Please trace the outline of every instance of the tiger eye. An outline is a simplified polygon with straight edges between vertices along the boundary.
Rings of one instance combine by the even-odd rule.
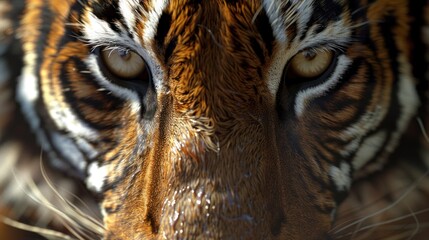
[[[111,50],[107,49],[103,49],[101,56],[103,61],[105,65],[112,74],[116,75],[116,77],[121,78],[128,79],[138,77],[142,72],[146,70],[146,65],[144,61],[138,54],[130,50],[116,49]]]
[[[315,78],[321,75],[328,69],[332,62],[334,55],[332,51],[315,51],[310,50],[306,51],[303,51],[294,56],[290,62],[289,69],[288,68],[289,73],[295,77],[300,78]]]

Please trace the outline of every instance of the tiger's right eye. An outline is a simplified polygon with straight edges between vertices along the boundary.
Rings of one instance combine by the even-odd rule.
[[[101,58],[106,68],[116,77],[122,79],[131,79],[136,78],[146,72],[147,68],[146,64],[139,54],[127,49],[118,48],[116,49],[103,48],[105,49],[101,49]]]

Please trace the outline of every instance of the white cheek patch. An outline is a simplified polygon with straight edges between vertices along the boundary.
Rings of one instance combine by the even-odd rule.
[[[88,167],[88,176],[86,180],[86,183],[87,187],[93,191],[97,192],[101,192],[108,174],[108,167],[106,166],[102,166],[97,162],[92,162]]]
[[[299,92],[298,92],[297,96],[295,100],[295,104],[294,109],[298,117],[302,116],[305,110],[307,103],[312,100],[325,94],[334,87],[340,80],[342,75],[347,69],[352,62],[353,61],[344,55],[338,57],[338,63],[335,70],[329,78],[323,83],[311,88],[308,88]]]
[[[339,167],[333,166],[329,169],[329,175],[336,186],[337,187],[337,191],[346,191],[346,190],[350,189],[351,184],[352,180],[350,174],[351,168],[349,164],[345,162],[342,162]]]
[[[372,159],[374,158],[375,154],[379,151],[387,137],[387,132],[383,131],[381,131],[372,135],[365,139],[356,153],[356,154],[352,162],[355,170],[358,170]]]

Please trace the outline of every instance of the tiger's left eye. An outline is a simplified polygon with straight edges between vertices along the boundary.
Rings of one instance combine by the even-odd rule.
[[[311,50],[304,50],[295,55],[290,61],[284,73],[284,80],[286,84],[292,84],[306,82],[314,80],[324,75],[324,73],[329,72],[330,67],[334,60],[335,55],[334,51],[329,51],[325,50],[321,51]]]
[[[130,79],[135,78],[142,74],[146,69],[146,65],[143,59],[136,53],[130,50],[126,49],[101,49],[101,57],[104,64],[109,71],[117,77],[123,79]]]

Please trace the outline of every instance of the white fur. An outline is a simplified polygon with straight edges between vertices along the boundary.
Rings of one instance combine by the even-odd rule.
[[[157,55],[157,49],[153,49],[153,41],[158,24],[163,11],[167,7],[168,1],[166,0],[152,0],[152,4],[153,8],[151,11],[147,12],[145,17],[148,21],[144,21],[144,35],[140,36],[143,40],[143,46],[146,50],[148,55],[146,63],[150,66],[153,80],[155,87],[158,92],[162,92],[163,83],[164,77],[164,69],[162,69],[161,65],[158,61]]]
[[[269,19],[273,29],[274,35],[279,42],[284,43],[286,42],[286,38],[285,27],[282,20],[282,15],[280,11],[280,7],[279,2],[271,0],[264,0],[262,3]],[[284,3],[288,2],[286,0]]]
[[[340,151],[340,154],[344,157],[348,157],[353,153],[357,150],[356,149],[360,146],[360,139],[362,138],[355,138],[349,142],[345,147],[344,149]]]
[[[86,124],[85,122],[75,115],[74,111],[68,106],[63,106],[68,104],[67,103],[59,102],[55,100],[49,101],[44,101],[50,115],[52,119],[55,123],[58,128],[62,130],[66,130],[68,132],[72,133],[76,136],[83,136],[88,139],[92,140],[96,140],[99,136],[97,132]]]
[[[77,137],[74,139],[80,150],[82,150],[85,155],[90,159],[95,159],[99,154],[99,153],[86,139],[79,137]]]
[[[38,79],[34,74],[34,69],[35,63],[37,56],[33,51],[28,51],[24,56],[25,67],[23,68],[22,75],[19,77],[17,87],[17,99],[20,103],[21,108],[23,113],[27,119],[31,127],[37,134],[37,138],[39,142],[45,151],[49,151],[51,149],[47,139],[44,133],[40,129],[40,120],[37,113],[35,109],[35,104],[39,97],[38,83]]]
[[[297,18],[296,22],[297,24],[298,36],[301,35],[306,34],[304,33],[309,30],[305,28],[307,24],[310,20],[313,14],[313,10],[314,10],[312,5],[313,1],[309,1],[303,0],[298,2],[300,2],[300,3],[296,5],[296,13],[298,17]]]
[[[345,162],[342,162],[339,167],[333,166],[332,165],[329,171],[329,175],[336,185],[338,191],[344,191],[349,189],[352,181],[350,175],[350,171],[351,169],[349,164]]]
[[[92,69],[92,73],[95,77],[95,80],[101,85],[109,91],[115,96],[129,101],[130,103],[130,107],[133,113],[136,114],[140,111],[141,107],[141,105],[139,97],[137,93],[133,91],[115,84],[109,81],[103,74],[100,68],[99,67],[97,60],[95,56],[90,56],[87,60],[86,62],[90,69]]]
[[[23,69],[23,73],[18,83],[18,98],[24,106],[26,108],[24,112],[27,114],[31,115],[29,119],[38,119],[37,114],[33,111],[29,110],[34,108],[27,105],[33,105],[36,100],[37,100],[39,96],[38,85],[38,80],[34,73],[34,65],[36,58],[36,54],[32,53],[33,52],[29,52],[24,55],[25,66]]]
[[[379,105],[377,105],[373,111],[369,111],[364,114],[360,118],[356,123],[350,126],[346,129],[340,134],[339,135],[340,138],[344,140],[348,140],[351,138],[360,138],[367,134],[368,131],[376,129],[379,125],[386,113],[386,109]]]
[[[135,28],[136,12],[135,10],[140,6],[139,4],[139,0],[119,0],[118,5],[119,3],[119,9],[122,15],[123,15],[128,28],[134,33],[133,29]]]
[[[167,0],[152,0],[151,2],[152,10],[147,13],[146,20],[144,23],[145,26],[143,39],[145,43],[145,45],[149,45],[151,44],[153,39],[154,39],[156,28],[157,30],[158,23],[162,13],[167,4]]]
[[[92,162],[88,167],[88,176],[86,180],[87,187],[92,190],[96,192],[101,192],[108,173],[107,168],[107,166],[102,166],[97,162]]]
[[[298,93],[296,98],[295,103],[294,109],[298,117],[302,116],[305,110],[307,103],[312,100],[318,97],[322,96],[331,89],[338,83],[341,76],[347,69],[352,62],[349,58],[344,55],[338,57],[338,63],[335,70],[329,79],[323,83],[318,85],[311,88],[308,88],[299,92]]]
[[[408,62],[406,57],[402,53],[398,57],[398,61],[400,62],[398,94],[399,104],[401,108],[401,113],[397,122],[397,131],[393,132],[390,140],[386,147],[387,152],[392,152],[397,144],[403,132],[406,128],[411,118],[416,114],[418,107],[420,103],[418,97],[415,87],[414,79],[413,79],[411,71],[411,67]]]
[[[81,172],[85,169],[86,165],[85,159],[83,155],[75,143],[69,136],[65,136],[55,132],[52,132],[50,135],[52,140],[52,144],[65,156],[70,164],[71,164]]]

